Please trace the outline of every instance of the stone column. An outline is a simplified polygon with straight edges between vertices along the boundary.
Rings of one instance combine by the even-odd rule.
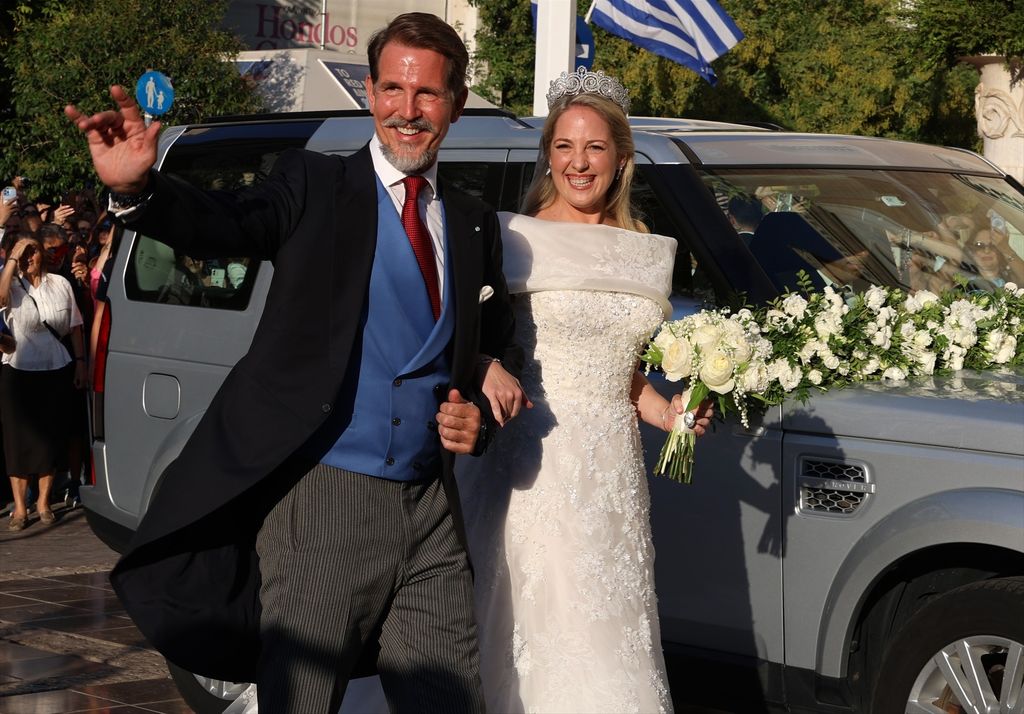
[[[983,155],[1007,173],[1024,183],[1024,82],[1011,83],[1011,76],[1003,57],[990,55],[962,58],[979,69],[980,80],[975,92],[975,105],[978,133],[983,139]]]

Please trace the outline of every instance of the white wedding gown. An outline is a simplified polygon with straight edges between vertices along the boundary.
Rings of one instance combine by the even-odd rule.
[[[504,427],[482,459],[460,459],[457,469],[475,575],[483,685],[489,711],[505,714],[521,712],[670,712],[656,604],[648,491],[635,410],[628,396],[640,352],[667,312],[675,240],[602,226],[550,222],[501,213],[506,275],[515,300],[517,339],[527,356],[520,382],[535,404]]]
[[[628,397],[640,351],[670,309],[668,304],[675,240],[603,226],[560,223],[501,213],[505,271],[515,302],[518,341],[527,355],[520,383],[535,404],[504,427],[483,458],[459,458],[457,471],[475,577],[475,601],[479,626],[482,678],[488,710],[491,714],[633,712],[645,714],[671,711],[656,605],[648,492],[635,410]],[[341,712],[387,712],[378,680],[360,680]],[[256,712],[254,696],[249,704],[237,702],[231,714]]]

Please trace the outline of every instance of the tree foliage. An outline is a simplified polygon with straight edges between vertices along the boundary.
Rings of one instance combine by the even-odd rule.
[[[719,0],[747,37],[713,65],[720,80],[713,88],[690,70],[594,27],[596,50],[595,67],[621,78],[631,92],[634,115],[677,116],[739,122],[767,122],[793,130],[877,135],[977,148],[973,106],[976,72],[947,56],[940,61],[921,44],[907,40],[915,35],[896,0]],[[477,0],[482,15],[476,60],[491,69],[479,91],[518,114],[531,112],[534,52],[528,0]],[[917,0],[939,6],[950,0]],[[591,3],[579,2],[581,15]],[[976,0],[958,0],[963,5],[973,4]]]
[[[914,28],[915,43],[927,57],[939,64],[954,64],[959,57],[986,54],[993,54],[1020,61],[1024,56],[1024,5],[1014,0],[916,0],[906,6],[902,16],[907,26]]]
[[[0,155],[0,175],[28,175],[37,194],[52,195],[80,187],[95,179],[84,140],[63,114],[64,104],[73,103],[88,114],[110,108],[109,86],[122,83],[133,94],[136,80],[148,69],[164,72],[175,86],[175,102],[170,112],[161,118],[165,124],[193,122],[218,114],[251,112],[260,109],[260,100],[226,59],[244,48],[236,37],[217,29],[225,11],[226,1],[196,2],[189,0],[119,0],[112,2],[89,0],[43,0],[28,7],[15,8],[9,15],[7,45],[3,60],[9,80],[9,114],[0,117],[0,140],[7,150]]]

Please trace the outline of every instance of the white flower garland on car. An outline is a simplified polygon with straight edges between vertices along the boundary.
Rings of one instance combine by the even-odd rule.
[[[845,299],[828,286],[818,293],[804,277],[801,288],[807,295],[788,293],[762,309],[708,310],[662,324],[642,357],[648,368],[661,368],[669,382],[686,382],[687,409],[694,409],[704,399],[715,399],[720,415],[736,412],[746,427],[750,410],[778,404],[791,397],[806,401],[812,389],[825,391],[864,381],[901,382],[912,377],[1024,364],[1024,290],[1011,282],[993,292],[968,292],[964,285],[939,295],[923,290],[908,294],[899,289],[873,286],[863,293]],[[678,419],[662,450],[655,472],[685,483],[690,482],[694,456],[695,435]]]

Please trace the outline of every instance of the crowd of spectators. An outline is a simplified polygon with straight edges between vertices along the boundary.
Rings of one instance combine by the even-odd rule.
[[[88,462],[88,410],[86,389],[91,371],[98,308],[102,309],[105,274],[117,229],[95,192],[84,190],[53,199],[36,195],[23,176],[4,183],[13,188],[0,199],[0,257],[4,262],[0,279],[0,466],[9,478],[0,479],[0,506],[8,510],[7,530],[18,531],[29,525],[33,510],[42,524],[56,522],[50,504],[63,499],[68,506],[77,505],[78,488]]]

